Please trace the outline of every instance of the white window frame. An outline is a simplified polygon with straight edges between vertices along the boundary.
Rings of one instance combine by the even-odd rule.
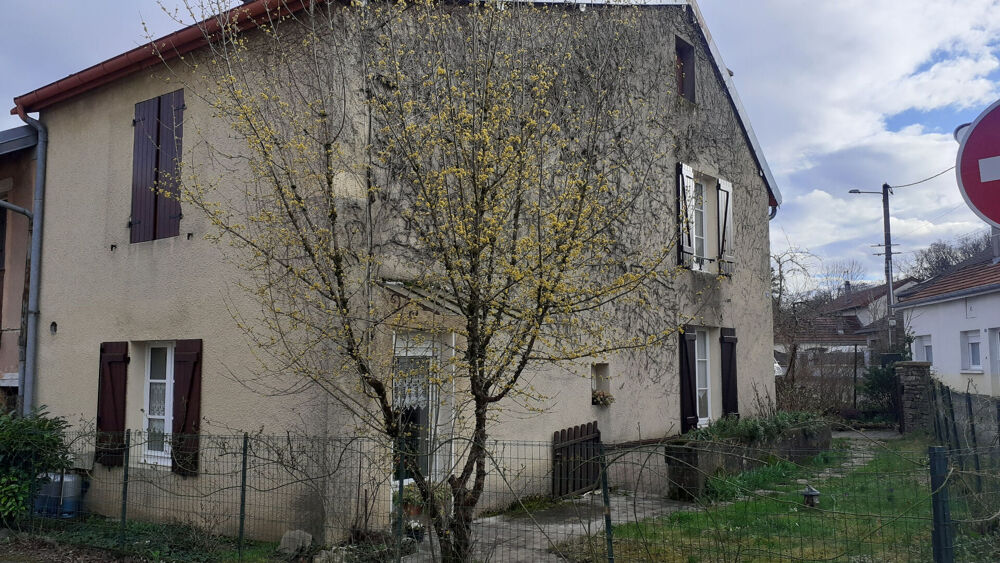
[[[705,184],[695,179],[693,191],[691,214],[692,244],[692,269],[699,270],[705,269],[708,257],[707,218],[705,201],[706,203],[707,194]],[[702,246],[700,254],[697,248],[700,240]],[[700,198],[698,194],[699,187],[701,192]]]
[[[172,428],[173,402],[174,389],[175,347],[175,342],[163,341],[165,342],[148,342],[145,348],[145,361],[143,399],[143,423],[142,430],[145,437],[143,449],[142,462],[147,464],[158,465],[171,465],[170,435]],[[150,385],[151,353],[153,348],[166,348],[164,415],[160,417],[151,417],[149,401],[150,395]],[[149,419],[163,419],[164,423],[163,441],[163,451],[149,450]]]
[[[430,359],[428,377],[434,372],[437,355],[437,344],[432,334],[416,331],[410,332],[398,332],[393,334],[393,358],[402,357],[422,357]],[[437,386],[432,384],[429,378],[427,384],[428,424],[432,424],[431,421],[438,407],[436,394]],[[435,454],[430,454],[428,459],[429,471],[425,477],[432,479],[436,471]],[[394,492],[398,491],[399,479],[392,478],[391,485]],[[415,482],[412,477],[403,478],[403,485],[405,486]],[[423,342],[419,344],[412,344],[415,337],[422,338]],[[396,409],[395,386],[393,390],[394,395],[393,402]],[[433,435],[429,437],[430,441],[434,439]]]
[[[927,349],[932,347],[932,339],[931,335],[921,335],[914,337],[912,345],[912,355],[915,361],[933,362],[927,358]]]
[[[983,345],[982,336],[979,330],[967,330],[962,332],[961,336],[962,354],[962,371],[972,373],[983,373]],[[972,344],[976,345],[978,359],[977,363],[972,361]]]
[[[698,418],[698,426],[702,427],[706,425],[711,421],[712,403],[712,381],[711,358],[711,346],[708,331],[704,330],[696,330],[695,347],[695,364],[696,370],[695,385],[696,411]],[[707,412],[704,413],[700,412],[700,405],[699,394],[702,390],[706,391]],[[705,381],[706,386],[701,388],[698,375],[702,365],[704,365]]]

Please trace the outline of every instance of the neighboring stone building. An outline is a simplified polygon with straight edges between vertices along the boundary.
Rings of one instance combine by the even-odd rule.
[[[240,272],[207,236],[213,233],[208,220],[196,210],[151,189],[158,177],[167,192],[178,189],[171,165],[177,157],[183,162],[179,183],[203,172],[220,173],[204,147],[232,142],[203,99],[177,86],[201,78],[193,70],[165,81],[159,57],[146,45],[14,99],[20,111],[39,113],[50,134],[42,274],[38,403],[63,416],[94,423],[112,439],[97,448],[95,464],[120,465],[115,437],[127,428],[151,433],[141,461],[149,468],[169,469],[198,483],[199,441],[169,445],[162,433],[207,434],[252,431],[328,436],[354,435],[355,422],[325,395],[289,373],[248,385],[240,376],[254,372],[256,360],[230,311],[247,305],[235,289]],[[550,441],[553,431],[597,419],[606,441],[625,441],[673,435],[731,412],[754,413],[754,395],[773,396],[768,221],[782,201],[734,87],[694,1],[645,8],[669,34],[661,37],[666,56],[677,61],[677,95],[670,98],[670,115],[679,125],[671,164],[678,173],[661,178],[665,202],[659,228],[679,236],[677,259],[685,268],[666,294],[680,319],[688,319],[685,333],[638,355],[616,356],[535,372],[528,380],[545,399],[537,406],[512,401],[491,429],[491,439]],[[445,362],[462,335],[453,333],[430,338],[399,331],[385,350],[414,370],[428,362]],[[456,416],[447,398],[448,388],[412,393],[414,420],[431,427],[426,438],[444,443]],[[155,41],[169,60],[204,46],[201,30],[193,26]],[[428,472],[439,479],[452,470],[453,454],[427,458]],[[610,408],[591,404],[594,389],[611,392],[617,400]],[[259,0],[237,8],[260,14],[265,1]],[[688,228],[678,229],[678,209],[685,207]],[[406,293],[403,287],[388,287],[387,292]]]

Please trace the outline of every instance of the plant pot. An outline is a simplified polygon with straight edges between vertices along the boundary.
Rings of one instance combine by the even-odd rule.
[[[421,543],[423,541],[425,534],[425,528],[417,528],[415,529],[410,529],[406,530],[407,537],[411,538],[417,542],[417,543]]]

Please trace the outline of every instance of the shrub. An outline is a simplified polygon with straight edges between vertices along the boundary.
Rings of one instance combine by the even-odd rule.
[[[861,386],[865,404],[866,410],[879,412],[894,416],[897,411],[897,377],[892,366],[884,366],[872,365],[867,369]]]
[[[42,409],[38,409],[29,416],[21,417],[11,413],[0,413],[0,525],[9,526],[29,509],[31,492],[35,490],[42,484],[45,473],[70,468],[70,454],[64,435],[68,424],[63,418],[51,416]]]
[[[823,422],[822,418],[815,413],[807,412],[793,412],[779,411],[770,416],[757,418],[744,418],[729,416],[724,417],[712,422],[708,427],[697,429],[684,435],[694,440],[735,442],[746,444],[765,443],[776,439],[790,429],[817,425]]]

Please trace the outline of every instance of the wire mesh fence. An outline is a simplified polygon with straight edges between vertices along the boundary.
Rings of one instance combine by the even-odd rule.
[[[117,444],[84,432],[66,435],[75,468],[48,475],[33,487],[31,509],[16,522],[22,529],[67,543],[88,545],[159,561],[277,561],[299,556],[321,561],[443,561],[457,535],[466,535],[461,559],[476,561],[1000,561],[1000,447],[933,449],[916,440],[838,440],[829,448],[780,448],[704,442],[668,442],[616,445],[581,439],[549,442],[490,442],[482,476],[482,493],[468,512],[455,499],[446,478],[460,474],[468,460],[468,444],[452,441],[419,450],[428,487],[404,467],[406,451],[372,439],[273,435],[203,435],[193,438],[128,432]]]

